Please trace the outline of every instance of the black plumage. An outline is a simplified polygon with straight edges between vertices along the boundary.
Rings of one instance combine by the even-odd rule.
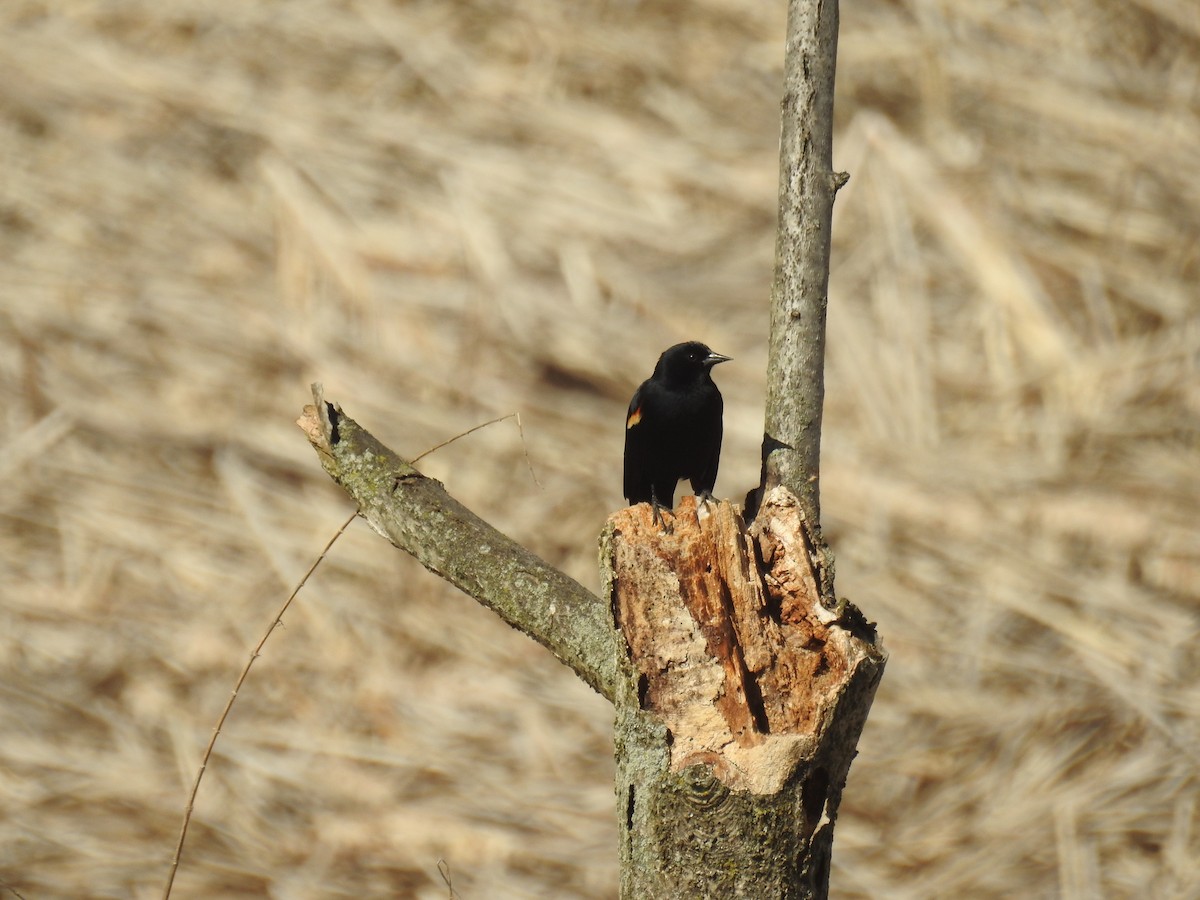
[[[711,376],[712,367],[729,359],[699,342],[687,342],[670,347],[660,357],[651,377],[641,384],[633,396],[627,413],[624,466],[624,494],[630,505],[648,501],[654,505],[657,519],[659,507],[673,508],[676,484],[682,479],[688,479],[696,496],[709,497],[716,482],[722,438],[723,399]]]

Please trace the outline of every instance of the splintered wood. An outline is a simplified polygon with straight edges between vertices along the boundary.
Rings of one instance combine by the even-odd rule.
[[[670,521],[669,533],[653,523],[647,503],[613,515],[614,615],[638,680],[639,706],[659,716],[670,731],[671,767],[675,771],[703,763],[728,787],[760,793],[775,793],[803,760],[809,757],[859,662],[875,650],[839,625],[836,614],[822,606],[817,571],[799,507],[790,492],[778,487],[768,494],[754,522],[747,529],[736,507],[727,502],[699,504],[691,496],[683,499]]]

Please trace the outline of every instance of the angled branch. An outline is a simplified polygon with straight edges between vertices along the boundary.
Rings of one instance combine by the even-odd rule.
[[[360,513],[376,532],[413,556],[429,570],[442,577],[551,651],[600,694],[611,700],[615,694],[616,668],[610,610],[598,597],[476,516],[446,492],[442,484],[425,476],[342,413],[338,405],[325,402],[320,384],[313,385],[314,406],[306,406],[299,423],[317,452],[326,471],[358,503]]]

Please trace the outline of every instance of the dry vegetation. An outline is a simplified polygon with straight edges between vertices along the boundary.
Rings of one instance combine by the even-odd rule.
[[[519,410],[540,487],[530,479],[512,421],[440,450],[424,467],[482,515],[594,587],[596,534],[619,498],[623,403],[665,345],[696,336],[738,360],[720,370],[729,434],[718,494],[740,497],[757,477],[773,233],[783,2],[447,1],[5,0],[0,10],[0,376],[6,398],[0,487],[0,897],[153,897],[161,890],[189,779],[239,667],[286,592],[349,509],[293,423],[314,379],[379,437],[411,455],[482,420]],[[878,621],[892,659],[851,775],[835,850],[834,893],[841,898],[1200,897],[1200,19],[1195,0],[860,1],[843,8],[835,162],[853,176],[836,205],[823,501],[842,591]],[[295,606],[251,674],[208,771],[175,897],[447,897],[436,863],[444,857],[461,898],[612,897],[616,882],[608,707],[538,649],[355,524]]]

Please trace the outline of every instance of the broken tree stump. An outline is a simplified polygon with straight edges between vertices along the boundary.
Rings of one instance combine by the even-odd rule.
[[[601,541],[602,568],[617,635],[619,673],[616,698],[617,790],[621,816],[622,897],[643,900],[721,896],[765,898],[818,898],[827,896],[833,824],[848,770],[886,660],[872,628],[852,605],[836,602],[824,563],[793,494],[778,486],[767,493],[754,521],[747,528],[734,505],[682,499],[666,531],[653,523],[649,504],[630,507],[611,516]]]

